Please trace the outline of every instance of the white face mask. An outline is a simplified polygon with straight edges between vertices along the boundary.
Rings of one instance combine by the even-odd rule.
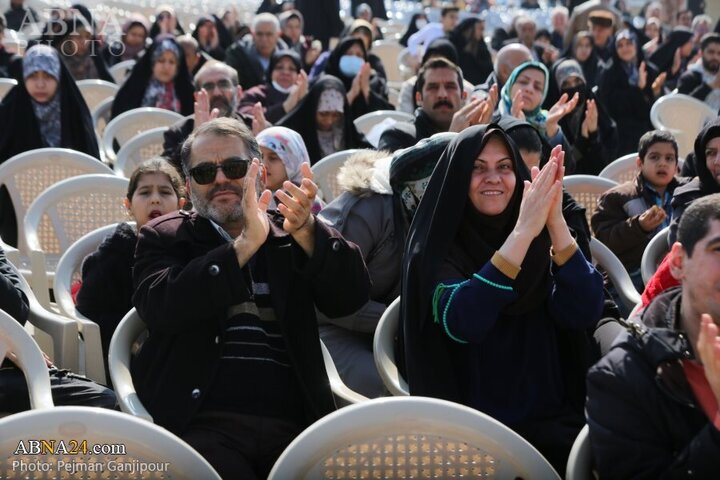
[[[422,28],[428,24],[427,20],[423,18],[419,18],[415,20],[415,25],[418,30],[422,29]]]
[[[274,89],[275,89],[282,93],[289,94],[293,89],[294,85],[289,86],[291,87],[285,88],[283,87],[275,81],[273,80],[271,83]]]

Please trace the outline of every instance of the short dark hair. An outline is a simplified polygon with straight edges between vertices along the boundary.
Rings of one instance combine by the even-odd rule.
[[[194,142],[198,137],[211,135],[222,137],[232,137],[239,138],[244,144],[250,158],[261,158],[260,150],[257,141],[252,133],[244,123],[235,119],[226,117],[220,117],[207,122],[202,125],[192,132],[182,145],[181,152],[181,161],[183,170],[186,176],[189,174],[190,164],[190,159]]]
[[[421,68],[418,73],[417,79],[415,87],[415,91],[420,92],[421,96],[425,81],[425,75],[428,70],[431,70],[444,68],[453,70],[457,73],[458,85],[462,92],[463,87],[463,76],[460,67],[443,57],[438,58],[434,58],[426,62]]]
[[[720,33],[713,32],[709,32],[704,35],[701,39],[700,46],[701,50],[705,50],[710,44],[716,43],[720,43]]]
[[[657,143],[670,143],[673,147],[675,154],[676,163],[678,159],[678,145],[676,139],[670,132],[658,130],[653,130],[643,134],[639,141],[638,148],[638,155],[641,161],[644,162],[645,157],[651,146]]]
[[[679,10],[676,14],[676,20],[679,20],[681,16],[687,13],[690,13],[692,17],[692,13],[691,10],[687,9],[682,9],[684,10]]]
[[[460,8],[454,5],[449,5],[451,6],[446,6],[441,9],[441,17],[445,17],[448,13],[455,12],[459,12]]]
[[[692,202],[682,215],[678,228],[677,241],[681,243],[688,256],[691,257],[697,243],[707,235],[710,229],[710,222],[713,220],[720,220],[720,194],[717,193],[699,198]]]
[[[543,147],[539,132],[535,128],[530,125],[523,125],[517,127],[506,129],[507,134],[515,144],[518,149],[533,153],[543,153]]]

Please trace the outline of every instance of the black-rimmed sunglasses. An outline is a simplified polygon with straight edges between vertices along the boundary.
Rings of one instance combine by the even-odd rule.
[[[224,176],[231,180],[239,179],[245,176],[248,170],[251,160],[234,157],[219,163],[204,162],[190,169],[189,173],[195,182],[201,185],[211,184],[215,179],[218,169],[222,169]]]

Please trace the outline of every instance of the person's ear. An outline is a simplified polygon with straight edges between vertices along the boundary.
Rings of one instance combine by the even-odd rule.
[[[672,245],[669,255],[669,266],[671,275],[677,280],[682,283],[684,276],[684,268],[687,254],[681,243],[676,242]]]
[[[643,161],[639,155],[636,159],[636,165],[638,169],[641,169],[643,164]]]
[[[131,204],[130,200],[126,197],[124,198],[123,199],[123,204],[129,215],[130,214],[131,209]]]
[[[416,106],[421,104],[422,102],[422,95],[420,92],[416,92],[415,95],[415,104]]]
[[[182,210],[183,209],[185,204],[186,204],[186,198],[184,197],[179,197],[178,202],[178,209]]]
[[[461,83],[460,87],[461,91],[461,99],[464,101],[466,101],[468,96],[468,94],[463,85]]]

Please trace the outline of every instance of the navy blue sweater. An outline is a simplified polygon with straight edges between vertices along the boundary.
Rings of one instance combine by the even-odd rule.
[[[528,420],[547,418],[559,413],[567,406],[557,342],[556,329],[582,330],[595,325],[600,317],[603,305],[602,277],[592,265],[586,261],[582,253],[578,250],[561,268],[553,263],[551,288],[544,306],[534,311],[516,316],[502,314],[502,309],[518,298],[515,291],[493,286],[477,278],[442,280],[443,285],[463,282],[458,289],[444,289],[437,306],[437,317],[442,330],[458,344],[454,354],[454,363],[459,373],[458,378],[466,378],[466,384],[460,386],[468,405],[490,415],[508,425],[516,425]],[[514,281],[499,271],[492,263],[488,262],[476,274],[500,286],[512,287]]]

